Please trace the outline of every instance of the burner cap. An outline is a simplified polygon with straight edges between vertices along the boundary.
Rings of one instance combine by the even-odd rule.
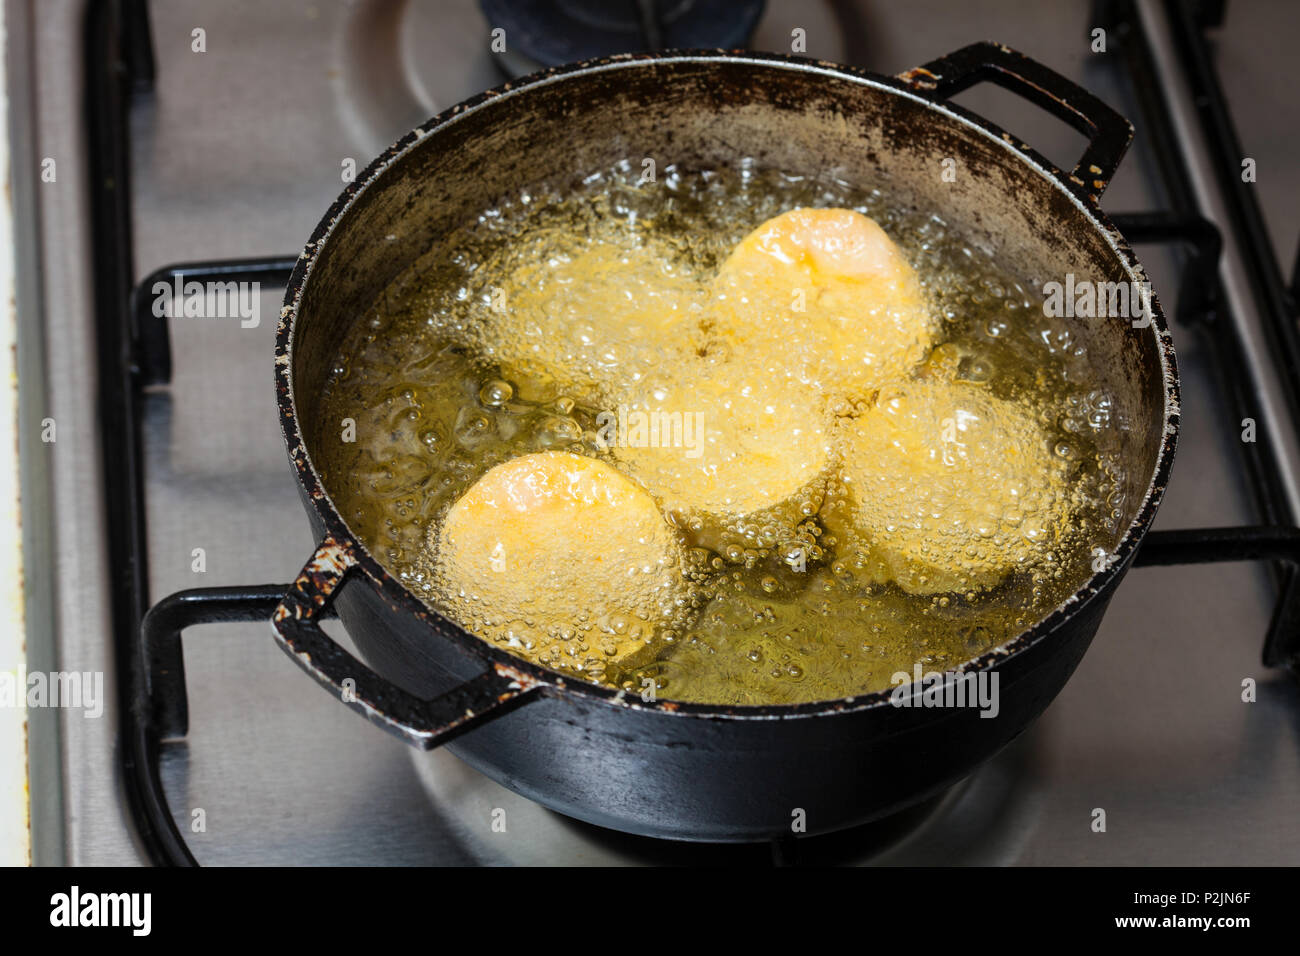
[[[479,0],[490,27],[505,29],[506,51],[502,56],[503,65],[513,76],[556,65],[620,53],[691,48],[738,48],[746,45],[763,12],[764,0],[538,0]]]

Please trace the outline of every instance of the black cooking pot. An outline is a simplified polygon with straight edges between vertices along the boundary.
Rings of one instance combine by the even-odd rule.
[[[390,575],[347,528],[312,462],[311,450],[337,434],[317,408],[332,352],[348,327],[387,285],[447,233],[504,195],[541,181],[574,180],[629,158],[715,169],[751,155],[762,166],[878,187],[902,203],[939,214],[971,242],[1044,282],[1070,273],[1101,282],[1143,282],[1146,277],[1126,244],[1097,204],[1132,136],[1129,123],[1084,90],[1005,47],[981,43],[894,78],[785,56],[701,52],[622,57],[562,68],[479,95],[415,129],[376,160],[337,200],[305,247],[288,286],[276,346],[276,381],[285,440],[321,544],[274,614],[276,637],[301,666],[358,711],[422,749],[443,746],[504,785],[555,810],[600,825],[653,837],[736,842],[826,831],[868,821],[926,797],[959,779],[1018,735],[1055,697],[1078,663],[1154,515],[1169,474],[1179,417],[1175,358],[1159,304],[1144,327],[1116,317],[1073,320],[1103,388],[1115,397],[1125,471],[1123,534],[1091,579],[1041,624],[959,669],[963,673],[997,672],[999,699],[995,718],[969,707],[899,707],[886,692],[795,706],[727,707],[652,700],[576,680],[520,660],[439,617]],[[1090,145],[1074,170],[1060,171],[1024,144],[945,99],[978,81],[998,82],[1086,132]],[[325,636],[318,623],[332,602],[365,661],[364,665]]]

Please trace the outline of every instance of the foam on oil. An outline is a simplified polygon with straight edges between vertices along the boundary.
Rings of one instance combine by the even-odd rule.
[[[896,207],[881,193],[741,165],[732,170],[661,170],[657,183],[639,183],[639,170],[626,165],[590,176],[576,188],[538,189],[510,197],[441,243],[392,284],[339,344],[321,406],[327,422],[356,421],[354,442],[331,423],[315,456],[334,501],[355,533],[387,568],[435,609],[447,609],[429,551],[430,530],[482,474],[500,462],[535,450],[568,450],[620,464],[601,439],[599,416],[637,384],[653,389],[676,368],[709,352],[702,335],[716,268],[747,232],[770,217],[797,207],[850,207],[878,221],[915,269],[941,322],[937,343],[916,373],[919,378],[970,383],[1027,411],[1046,441],[1066,515],[1060,535],[997,586],[918,597],[883,579],[868,540],[826,526],[846,492],[833,474],[821,488],[801,494],[781,522],[702,537],[698,517],[668,514],[681,534],[691,614],[647,637],[651,650],[624,668],[607,665],[600,634],[577,628],[565,648],[542,648],[531,658],[591,680],[677,700],[735,704],[777,704],[830,699],[888,688],[895,673],[951,668],[1013,637],[1049,613],[1090,575],[1094,549],[1112,550],[1125,506],[1113,401],[1095,386],[1086,350],[1064,322],[1046,317],[1030,289],[933,215]],[[827,395],[829,421],[862,413],[878,395]],[[752,383],[794,403],[808,401],[789,380]],[[906,475],[893,496],[907,501]]]

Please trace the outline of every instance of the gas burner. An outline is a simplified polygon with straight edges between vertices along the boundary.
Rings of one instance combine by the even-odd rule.
[[[668,49],[741,48],[748,44],[765,6],[763,0],[623,0],[619,3],[597,0],[481,0],[480,7],[493,30],[503,29],[505,46],[498,63],[510,76],[522,76],[542,68],[621,53]]]
[[[410,753],[412,765],[450,840],[468,858],[482,864],[535,866],[556,865],[720,865],[833,866],[871,863],[879,865],[918,864],[1004,865],[1015,860],[1025,836],[1042,810],[1043,793],[1032,778],[1032,764],[1044,746],[1042,730],[1034,727],[984,766],[946,790],[879,820],[827,834],[789,837],[764,843],[703,843],[670,841],[622,833],[565,817],[507,789],[444,750]]]
[[[503,76],[516,77],[562,61],[647,49],[634,2],[588,15],[589,2],[522,3],[512,0],[445,0],[436,4],[407,3],[402,0],[356,0],[341,10],[332,26],[336,63],[327,73],[339,115],[361,154],[376,155],[415,125],[484,89],[498,85]],[[778,0],[736,3],[721,20],[713,15],[723,5],[715,0],[659,0],[659,41],[663,47],[746,47],[841,62],[850,59],[844,38],[854,31],[836,4],[824,0]],[[556,7],[566,10],[554,23],[547,17]],[[587,27],[569,28],[573,20],[588,17]],[[492,32],[503,28],[503,47]]]

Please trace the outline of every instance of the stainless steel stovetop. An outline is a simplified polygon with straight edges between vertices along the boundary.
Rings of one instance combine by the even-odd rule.
[[[1134,570],[1119,591],[1094,645],[1058,700],[1017,743],[944,797],[901,820],[809,842],[805,855],[825,862],[1047,864],[1279,864],[1300,862],[1300,694],[1292,678],[1262,669],[1258,657],[1274,599],[1267,574],[1251,564]],[[337,193],[346,159],[361,167],[381,148],[424,118],[500,80],[477,3],[383,0],[208,3],[179,0],[149,5],[158,73],[155,92],[131,107],[136,279],[170,262],[296,252]],[[421,756],[353,715],[311,684],[275,646],[264,624],[194,629],[185,641],[191,719],[187,741],[166,746],[162,764],[168,802],[197,859],[212,864],[678,863],[767,860],[769,849],[670,845],[607,833],[557,816],[507,791],[443,752]],[[277,428],[270,353],[281,289],[264,287],[258,328],[220,320],[172,320],[173,381],[146,396],[143,429],[151,600],[190,587],[289,581],[314,546]],[[32,620],[31,655],[73,670],[112,670],[95,402],[89,237],[84,179],[87,146],[81,118],[81,2],[8,3],[10,31],[30,31],[32,155],[59,157],[60,186],[39,190],[30,234],[40,266],[47,399],[61,430],[50,468],[51,507],[33,532],[52,570],[52,606]],[[1091,52],[1087,5],[983,0],[858,3],[770,2],[753,45],[788,52],[791,28],[806,29],[809,53],[893,74],[978,39],[995,38],[1046,62],[1138,120],[1117,58]],[[1290,261],[1300,209],[1300,118],[1287,69],[1300,33],[1300,12],[1282,2],[1231,3],[1216,54],[1240,134],[1260,170],[1258,186],[1281,260]],[[32,784],[35,851],[37,861],[112,865],[142,860],[121,793],[115,720],[34,714]],[[1214,373],[1216,358],[1193,329],[1174,329],[1183,379],[1184,433],[1159,529],[1254,523],[1238,434]],[[990,90],[960,97],[1068,167],[1082,144],[1075,132]],[[1136,143],[1104,200],[1108,211],[1159,210],[1164,198],[1140,120]],[[1139,250],[1171,315],[1178,265],[1166,247]],[[1245,677],[1259,680],[1258,702],[1241,701]],[[1105,807],[1109,832],[1093,833],[1091,812]],[[493,809],[506,809],[507,832],[493,832]],[[193,810],[203,809],[207,830],[192,833]],[[192,571],[194,548],[205,550],[206,571]],[[193,29],[205,30],[206,52],[193,51]]]

